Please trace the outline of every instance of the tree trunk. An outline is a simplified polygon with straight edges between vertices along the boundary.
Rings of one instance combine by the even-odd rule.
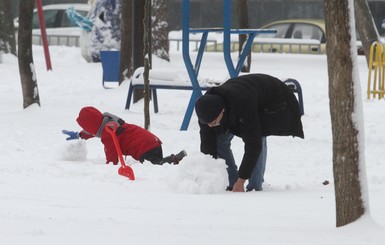
[[[23,94],[23,108],[26,108],[32,104],[37,103],[40,107],[40,100],[38,90],[36,75],[35,69],[33,61],[32,48],[32,22],[34,5],[34,1],[30,0],[20,0],[19,9],[19,22],[18,45],[19,53],[18,57],[19,69]]]
[[[153,4],[152,9],[153,9],[152,24],[152,49],[154,54],[158,57],[165,60],[170,61],[169,49],[168,32],[168,19],[167,21],[168,13],[168,0],[153,0]]]
[[[360,93],[359,92],[359,81],[355,81],[358,77],[353,65],[357,58],[355,52],[351,52],[357,48],[352,46],[352,31],[354,31],[354,24],[350,25],[352,20],[354,20],[354,14],[348,10],[353,8],[353,0],[325,0],[325,8],[326,36],[328,37],[327,50],[327,54],[329,81],[329,92],[331,119],[333,139],[333,170],[335,187],[336,209],[336,225],[339,227],[353,222],[363,215],[365,210],[362,198],[362,191],[360,177],[360,166],[362,166],[363,152],[359,152],[362,143],[365,143],[358,140],[363,140],[363,132],[360,127],[358,120],[362,115],[359,110]],[[356,57],[351,57],[353,53]]]
[[[133,39],[133,68],[134,72],[137,68],[144,66],[143,47],[144,43],[143,42],[144,31],[143,24],[144,15],[145,1],[141,0],[133,0],[132,13],[133,19],[132,26],[134,35],[132,35]],[[136,89],[134,91],[133,101],[134,103],[138,101],[143,98],[143,91]]]
[[[359,33],[362,44],[365,54],[367,62],[369,65],[370,55],[370,47],[373,42],[378,41],[379,41],[379,35],[377,30],[370,10],[368,4],[366,0],[355,0],[354,3],[355,13],[357,28],[357,32]]]
[[[241,29],[248,29],[249,27],[248,11],[248,7],[247,0],[238,0],[237,3],[237,8],[239,27]],[[239,36],[239,44],[238,51],[239,49],[239,54],[240,56],[242,49],[243,51],[243,46],[247,39],[247,35],[243,34],[242,34],[240,35]],[[248,55],[246,64],[244,64],[241,71],[244,72],[248,72],[250,71],[251,61],[251,49]]]
[[[0,3],[0,52],[9,53],[16,55],[16,48],[15,33],[12,15],[11,6],[11,0],[1,0]]]
[[[133,37],[132,24],[132,20],[131,16],[133,11],[132,6],[132,1],[127,1],[123,0],[121,3],[121,37],[120,60],[120,77],[119,84],[121,84],[126,78],[130,78],[133,73],[132,68],[132,41]]]
[[[149,107],[150,99],[149,78],[149,73],[150,67],[149,54],[150,50],[149,47],[150,33],[151,33],[149,24],[149,20],[150,14],[149,12],[151,4],[151,0],[145,0],[145,11],[143,25],[144,33],[143,40],[144,46],[143,50],[144,64],[144,75],[143,73],[144,81],[144,92],[143,90],[144,98],[144,120],[145,124],[144,127],[148,130],[150,126],[150,118]]]

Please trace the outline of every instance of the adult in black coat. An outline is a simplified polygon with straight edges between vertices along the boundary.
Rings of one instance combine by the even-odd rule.
[[[266,136],[274,135],[279,136],[295,136],[304,138],[301,120],[301,115],[298,102],[290,88],[277,78],[264,74],[250,74],[230,79],[220,86],[211,88],[202,96],[196,101],[195,108],[199,120],[201,144],[201,153],[210,154],[216,158],[221,158],[225,159],[228,166],[229,178],[229,185],[228,189],[237,192],[243,192],[245,181],[249,178],[249,184],[247,190],[261,190],[263,180],[264,168],[266,156],[260,157],[260,153],[266,150],[264,141]],[[230,145],[231,140],[235,134],[244,141],[244,155],[238,171],[237,171]],[[259,174],[260,176],[252,177],[258,167],[262,168]],[[259,184],[250,183],[250,179],[257,179]]]

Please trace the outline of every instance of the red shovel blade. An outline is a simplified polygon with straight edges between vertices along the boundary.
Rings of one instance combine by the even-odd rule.
[[[127,166],[121,166],[118,170],[118,174],[125,177],[129,178],[131,180],[135,180],[135,176],[133,171],[132,168],[126,165]]]

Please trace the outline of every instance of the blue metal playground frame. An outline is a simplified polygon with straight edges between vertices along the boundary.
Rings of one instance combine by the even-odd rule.
[[[183,49],[182,47],[183,58],[192,86],[192,93],[180,130],[187,130],[194,110],[195,102],[203,93],[198,81],[198,76],[209,32],[223,32],[223,48],[224,58],[228,72],[231,78],[238,76],[249,52],[252,46],[253,41],[256,35],[262,33],[276,33],[276,30],[266,29],[231,29],[231,0],[224,0],[224,9],[223,28],[190,28],[190,0],[183,0],[182,7],[182,37]],[[247,35],[247,39],[243,49],[235,66],[231,57],[231,40],[230,38],[231,34],[243,34]],[[193,65],[190,57],[189,38],[189,33],[202,33],[201,42],[198,51],[197,57],[195,61],[195,65]]]

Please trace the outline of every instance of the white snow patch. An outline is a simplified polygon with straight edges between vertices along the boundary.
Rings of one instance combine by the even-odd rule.
[[[228,179],[225,161],[221,159],[214,159],[210,156],[199,153],[195,153],[190,156],[185,157],[180,163],[179,165],[175,166],[175,170],[168,180],[168,185],[171,190],[175,192],[181,193],[204,194],[210,194],[224,192],[228,183]]]

